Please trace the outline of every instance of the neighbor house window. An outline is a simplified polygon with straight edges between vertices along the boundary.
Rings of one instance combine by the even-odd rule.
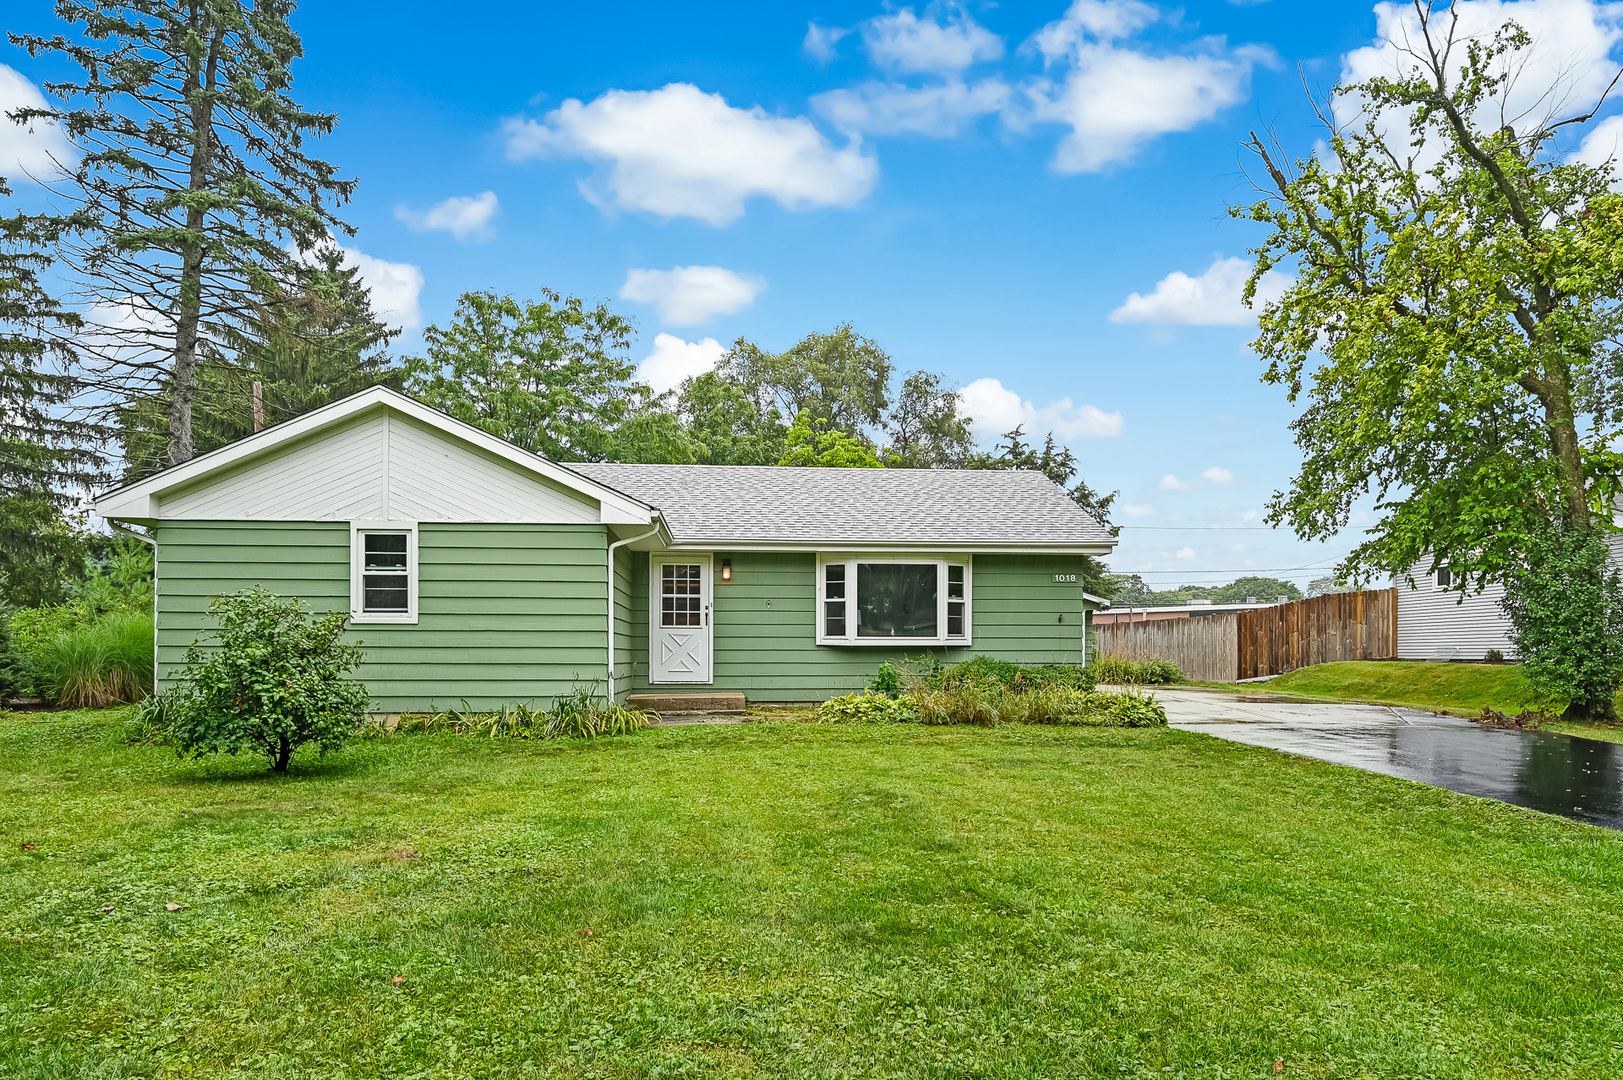
[[[1445,564],[1436,571],[1436,582],[1439,587],[1446,588],[1451,587],[1452,579],[1451,569]]]
[[[356,525],[352,530],[352,593],[351,616],[353,622],[417,622],[417,548],[415,527],[398,525],[384,526]]]
[[[824,644],[967,644],[970,636],[969,562],[927,558],[885,557],[837,559],[825,557],[819,564],[820,604],[817,641]]]

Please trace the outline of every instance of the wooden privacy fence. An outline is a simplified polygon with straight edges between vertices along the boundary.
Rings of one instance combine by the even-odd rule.
[[[1226,614],[1097,626],[1096,648],[1101,654],[1133,661],[1159,658],[1174,661],[1190,681],[1225,682],[1235,680],[1237,648],[1237,615]]]
[[[1268,608],[1239,613],[1237,679],[1270,676],[1321,663],[1343,660],[1389,659],[1396,656],[1397,598],[1396,589],[1332,594]]]
[[[1280,674],[1310,665],[1338,660],[1387,659],[1396,656],[1397,601],[1395,589],[1329,595],[1227,615],[1212,615],[1097,626],[1097,649],[1101,654],[1128,660],[1159,658],[1174,661],[1192,681],[1224,682]]]

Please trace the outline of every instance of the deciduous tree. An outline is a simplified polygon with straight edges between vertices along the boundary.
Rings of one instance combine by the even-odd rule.
[[[1607,529],[1623,470],[1616,444],[1623,421],[1623,371],[1616,339],[1623,307],[1623,200],[1613,189],[1614,167],[1576,161],[1565,143],[1594,116],[1594,103],[1560,114],[1560,87],[1552,87],[1526,115],[1511,115],[1504,104],[1534,42],[1513,22],[1486,40],[1462,33],[1457,9],[1415,0],[1409,38],[1391,43],[1401,65],[1391,76],[1338,87],[1318,112],[1326,127],[1323,151],[1289,160],[1277,144],[1253,134],[1248,145],[1261,167],[1262,200],[1234,212],[1268,226],[1246,294],[1249,301],[1263,275],[1281,264],[1299,275],[1279,299],[1263,306],[1256,348],[1269,364],[1264,378],[1304,405],[1292,427],[1304,461],[1293,481],[1269,505],[1270,520],[1290,524],[1303,539],[1326,539],[1347,525],[1355,503],[1373,493],[1380,518],[1336,571],[1350,581],[1447,561],[1463,587],[1507,580],[1553,534],[1585,539]],[[1607,696],[1573,703],[1578,712],[1610,708]]]

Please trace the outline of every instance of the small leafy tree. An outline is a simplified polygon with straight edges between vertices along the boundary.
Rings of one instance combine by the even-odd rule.
[[[1614,717],[1613,696],[1623,676],[1623,580],[1607,560],[1607,545],[1600,537],[1570,528],[1555,528],[1539,537],[1526,559],[1510,571],[1502,606],[1512,625],[1512,635],[1523,660],[1523,671],[1538,698],[1568,702],[1567,713],[1575,717]]]
[[[195,641],[188,649],[185,668],[171,702],[172,734],[182,756],[248,751],[264,753],[275,771],[285,773],[295,749],[311,742],[324,754],[340,747],[358,728],[371,702],[363,684],[342,677],[362,662],[359,647],[340,642],[348,616],[340,611],[311,617],[298,599],[283,599],[259,586],[213,599],[209,610],[219,624],[217,648],[207,648]]]

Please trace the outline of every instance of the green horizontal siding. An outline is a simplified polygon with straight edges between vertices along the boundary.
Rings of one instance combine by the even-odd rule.
[[[378,709],[389,712],[425,710],[460,705],[486,709],[521,700],[541,704],[580,685],[602,682],[605,662],[607,593],[604,528],[597,525],[424,524],[419,527],[419,622],[414,625],[362,624],[351,627],[348,639],[361,642],[366,658],[359,674],[372,691]],[[210,597],[259,584],[281,595],[300,597],[315,611],[349,610],[349,527],[343,523],[164,523],[158,526],[158,661],[160,685],[170,684],[190,642],[207,638],[213,622],[206,615]]]
[[[715,553],[717,572],[724,557],[733,560],[733,581],[714,581],[714,690],[743,691],[752,701],[817,701],[863,687],[881,662],[932,652],[949,664],[981,653],[1021,663],[1084,663],[1085,605],[1080,582],[1055,582],[1055,575],[1081,575],[1081,557],[1058,555],[976,555],[972,561],[972,645],[968,648],[820,646],[815,643],[816,557],[811,554],[729,553]],[[660,689],[648,683],[648,554],[636,553],[631,572],[637,662],[633,680],[638,691]]]

